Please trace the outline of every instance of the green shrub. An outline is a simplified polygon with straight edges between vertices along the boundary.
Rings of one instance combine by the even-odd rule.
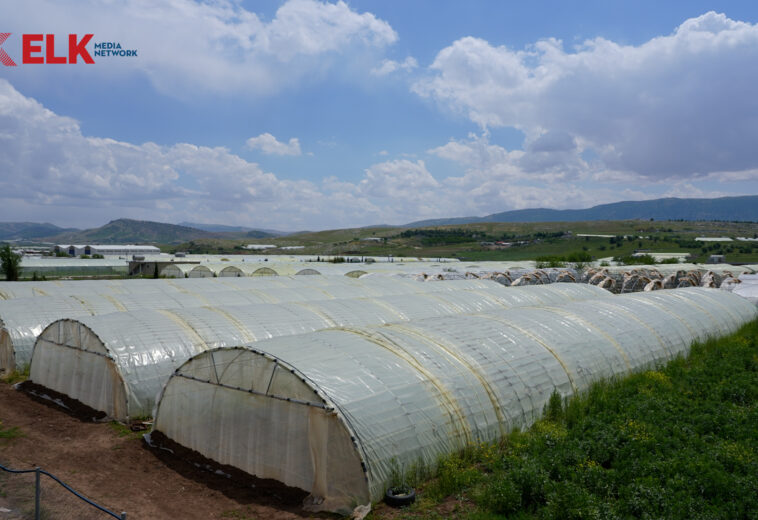
[[[5,244],[0,250],[0,269],[4,274],[7,281],[18,281],[20,273],[21,255],[14,253],[11,249],[9,244]]]
[[[498,475],[487,483],[477,497],[477,503],[487,510],[498,514],[509,515],[519,510],[522,506],[522,495],[516,483],[507,475]]]
[[[558,268],[565,267],[565,261],[563,257],[555,256],[541,256],[536,258],[536,266],[538,269],[551,268]]]
[[[462,495],[474,500],[469,518],[570,519],[597,518],[625,518],[709,519],[758,518],[758,367],[758,320],[729,337],[693,345],[688,358],[679,357],[660,369],[635,374],[619,381],[603,381],[592,385],[588,391],[565,402],[556,391],[545,405],[544,417],[525,432],[513,431],[501,443],[484,445],[441,460],[434,480],[421,493],[437,503],[446,497]]]
[[[481,479],[482,475],[478,469],[466,465],[462,459],[458,456],[442,458],[438,464],[436,475],[436,479],[426,488],[426,494],[434,500],[439,500],[447,496],[457,495],[469,488]]]

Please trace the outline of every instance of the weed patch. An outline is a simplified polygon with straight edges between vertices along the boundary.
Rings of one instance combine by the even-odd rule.
[[[1,420],[0,422],[0,439],[5,440],[10,440],[25,436],[19,428],[14,426],[12,427],[3,427]]]

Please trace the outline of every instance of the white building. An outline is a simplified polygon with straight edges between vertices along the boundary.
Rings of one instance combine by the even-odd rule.
[[[252,250],[257,250],[276,249],[277,247],[276,245],[270,244],[249,244],[245,246],[245,249]]]
[[[59,245],[55,246],[55,251],[67,253],[70,256],[92,255],[97,254],[105,256],[153,255],[160,255],[160,250],[157,246],[143,245],[118,245],[114,244],[102,245]]]

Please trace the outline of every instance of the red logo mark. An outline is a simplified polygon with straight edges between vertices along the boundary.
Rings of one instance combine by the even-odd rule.
[[[8,66],[16,66],[16,64],[8,54],[2,49],[0,49],[0,61],[3,65]],[[12,33],[0,33],[0,47],[3,44]]]
[[[55,56],[55,34],[24,34],[22,37],[22,64],[41,64],[45,63],[50,64],[76,64],[79,56],[88,64],[94,64],[95,62],[87,50],[86,46],[94,35],[92,34],[87,34],[79,41],[77,41],[77,34],[68,34],[68,60],[66,56]],[[43,52],[43,45],[34,43],[45,41],[44,57],[40,54]]]

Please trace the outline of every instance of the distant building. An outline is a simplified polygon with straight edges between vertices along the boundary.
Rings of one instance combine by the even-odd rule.
[[[362,241],[378,242],[382,242],[384,238],[380,237],[365,237],[360,239]]]
[[[504,241],[488,242],[480,242],[480,246],[486,249],[495,250],[501,249],[505,249],[511,247],[514,243]]]
[[[276,249],[277,247],[278,246],[272,244],[249,244],[243,247],[246,249],[251,250],[255,250]]]
[[[638,249],[631,255],[634,257],[638,257],[648,255],[653,257],[656,262],[660,262],[673,259],[677,259],[681,263],[686,261],[689,257],[689,253],[673,252],[653,252],[648,249]]]
[[[717,264],[726,263],[725,256],[726,255],[710,255],[707,261],[708,264]]]
[[[86,255],[91,256],[97,254],[105,256],[119,256],[142,255],[157,255],[161,253],[158,247],[147,245],[78,245],[55,245],[55,253],[63,252],[71,256],[77,256]]]
[[[729,237],[698,237],[694,239],[696,240],[694,241],[708,242],[729,242],[733,241],[733,239]]]

